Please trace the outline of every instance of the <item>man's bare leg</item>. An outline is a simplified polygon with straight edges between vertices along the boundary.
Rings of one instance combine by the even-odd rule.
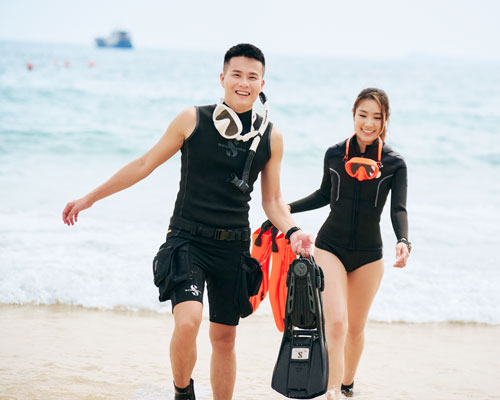
[[[175,387],[183,388],[187,387],[190,383],[191,375],[195,365],[197,356],[196,340],[202,318],[202,303],[195,301],[187,301],[176,305],[174,308],[174,315],[175,325],[170,344],[170,357]]]
[[[214,400],[231,400],[233,394],[236,376],[236,356],[235,349],[236,327],[210,322],[210,338],[212,345],[211,370],[211,382]]]

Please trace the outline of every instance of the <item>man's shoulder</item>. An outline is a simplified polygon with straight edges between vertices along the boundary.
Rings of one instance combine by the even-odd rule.
[[[198,119],[197,114],[197,109],[194,107],[188,107],[180,112],[175,118],[172,123],[173,127],[174,125],[180,134],[181,133],[184,137],[186,139],[191,136],[195,129],[196,128]]]
[[[177,120],[183,124],[189,124],[189,125],[193,123],[193,121],[196,122],[197,116],[197,108],[195,107],[189,107],[179,112],[179,113],[176,117]]]
[[[216,106],[216,104],[211,104],[207,105],[200,105],[194,106],[195,110],[199,111],[197,112],[204,115],[208,115],[211,117]]]
[[[283,136],[282,132],[274,123],[273,125],[272,121],[269,121],[269,126],[267,130],[268,130],[271,135],[280,137],[282,140]]]

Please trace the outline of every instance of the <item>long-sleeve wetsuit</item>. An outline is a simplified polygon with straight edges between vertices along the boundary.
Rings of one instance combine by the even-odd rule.
[[[397,239],[408,238],[408,223],[406,206],[407,188],[407,169],[403,158],[388,145],[384,144],[381,158],[382,166],[378,177],[374,179],[361,181],[348,175],[346,171],[344,158],[346,149],[346,140],[327,149],[324,160],[324,173],[320,188],[308,196],[290,204],[292,213],[301,212],[318,208],[330,204],[331,211],[318,234],[317,241],[327,242],[340,247],[351,250],[377,250],[382,248],[382,240],[380,230],[380,216],[390,190],[392,190],[391,201],[391,217],[393,226]],[[367,157],[377,160],[377,141],[366,147],[366,152],[362,155],[356,140],[352,140],[349,152],[349,159],[353,157]]]

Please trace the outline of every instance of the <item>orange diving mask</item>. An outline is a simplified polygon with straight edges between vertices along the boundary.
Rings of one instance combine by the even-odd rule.
[[[376,178],[382,165],[381,161],[381,157],[383,145],[383,141],[378,138],[378,161],[369,158],[359,157],[355,157],[348,159],[350,140],[356,135],[354,135],[346,141],[346,154],[344,158],[345,162],[345,168],[348,175],[361,181],[366,180],[370,180]]]

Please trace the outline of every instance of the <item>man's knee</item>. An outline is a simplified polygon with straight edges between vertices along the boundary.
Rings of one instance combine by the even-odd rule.
[[[196,302],[187,302],[176,305],[174,308],[175,330],[180,334],[186,337],[193,335],[196,336],[200,326],[202,318],[202,307],[200,303]]]
[[[195,317],[191,318],[185,318],[178,322],[176,321],[175,325],[175,329],[179,331],[179,333],[183,335],[184,336],[189,336],[193,334],[196,335],[200,326],[200,321],[202,320]]]
[[[216,324],[212,324],[210,331],[210,338],[212,346],[215,350],[226,351],[231,351],[235,348],[236,330],[236,326],[227,326]]]

